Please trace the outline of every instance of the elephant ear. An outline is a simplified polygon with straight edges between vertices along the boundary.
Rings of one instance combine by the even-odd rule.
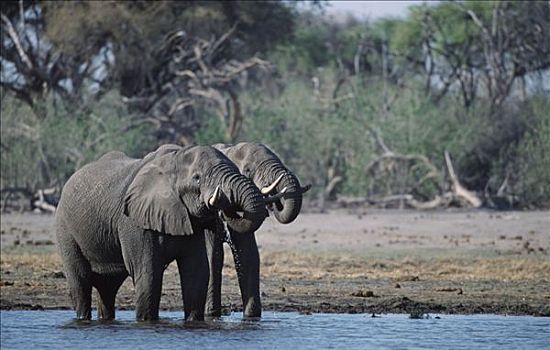
[[[135,220],[141,228],[155,231],[172,235],[192,235],[193,231],[187,207],[184,205],[174,187],[175,180],[172,171],[166,172],[165,167],[159,166],[158,162],[153,162],[144,166],[137,174],[127,190],[124,200],[124,214]]]

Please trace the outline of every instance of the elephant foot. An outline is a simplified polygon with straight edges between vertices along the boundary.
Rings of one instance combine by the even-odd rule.
[[[208,310],[206,311],[205,312],[205,318],[211,319],[220,318],[222,315],[221,310]]]
[[[76,320],[83,321],[91,320],[92,316],[91,309],[91,296],[86,293],[80,293],[82,294],[78,297],[73,299],[77,299],[75,303],[74,301],[76,313]]]
[[[192,311],[185,314],[185,321],[187,322],[204,321],[205,318],[203,313],[198,312],[194,311]]]
[[[250,298],[246,304],[245,305],[243,313],[243,317],[248,318],[261,318],[261,303],[260,301],[255,299],[256,298]]]
[[[115,313],[113,308],[113,310],[107,309],[103,307],[98,307],[98,319],[102,321],[111,321],[115,319]]]
[[[157,321],[159,318],[159,302],[154,301],[150,303],[144,303],[142,299],[138,297],[138,302],[136,306],[136,321],[144,321],[146,322],[151,321]]]
[[[91,311],[90,313],[81,315],[79,314],[77,314],[76,319],[78,321],[90,321],[91,319]]]
[[[140,313],[136,314],[136,320],[139,322],[147,322],[158,321],[159,317],[158,315],[148,314],[138,314]]]

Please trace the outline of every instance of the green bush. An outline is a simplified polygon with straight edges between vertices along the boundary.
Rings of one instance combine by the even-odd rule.
[[[389,88],[388,95],[399,95],[386,114],[382,107],[382,81],[371,81],[367,86],[352,80],[341,89],[337,103],[332,99],[333,73],[326,71],[320,86],[327,85],[321,96],[316,96],[311,85],[299,80],[290,81],[281,96],[277,98],[268,98],[258,94],[247,95],[242,104],[247,106],[245,123],[241,139],[266,143],[271,146],[304,181],[313,183],[317,191],[323,190],[329,180],[327,171],[331,166],[342,179],[337,192],[342,195],[355,196],[398,194],[400,188],[409,188],[429,170],[420,166],[405,168],[406,172],[394,172],[385,177],[374,179],[366,171],[366,166],[381,154],[369,129],[378,130],[386,145],[395,153],[425,155],[442,170],[444,165],[443,154],[447,149],[456,160],[463,154],[479,131],[478,124],[472,115],[462,115],[461,107],[451,100],[444,100],[440,106],[435,106],[420,88]],[[423,190],[429,196],[437,189],[427,182]]]
[[[139,156],[149,147],[143,130],[137,129],[125,130],[128,120],[125,108],[116,94],[107,94],[99,101],[87,106],[72,110],[52,99],[44,100],[42,109],[46,114],[41,118],[37,117],[28,106],[7,96],[2,103],[1,133],[2,143],[1,163],[2,177],[2,188],[13,187],[41,188],[57,184],[63,184],[78,168],[111,150],[120,150],[132,156]]]
[[[240,139],[245,140],[266,143],[284,159],[285,163],[299,175],[303,182],[312,183],[317,190],[325,187],[327,179],[327,169],[332,166],[340,172],[343,165],[333,161],[348,156],[367,156],[371,147],[361,124],[361,120],[357,120],[351,115],[335,113],[334,108],[315,96],[310,85],[302,81],[287,82],[287,87],[281,96],[277,98],[270,98],[257,94],[247,95],[243,101],[243,105],[247,106],[245,123]],[[361,150],[362,154],[356,155],[354,150]]]
[[[519,143],[516,150],[516,156],[511,165],[511,181],[513,193],[519,197],[519,201],[522,206],[534,208],[539,207],[550,208],[550,113],[550,102],[546,96],[536,96],[531,100],[526,109],[527,119],[530,120],[527,131]]]
[[[208,111],[203,110],[199,112],[203,117],[201,126],[194,136],[195,140],[194,139],[195,143],[202,145],[206,145],[218,143],[226,143],[230,142],[226,138],[225,128],[220,119],[220,118],[212,113],[208,113]]]

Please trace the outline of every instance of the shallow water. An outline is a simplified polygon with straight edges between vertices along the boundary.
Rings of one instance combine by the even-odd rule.
[[[460,349],[482,348],[487,349],[548,349],[550,342],[550,318],[520,317],[489,315],[440,315],[439,320],[432,315],[429,319],[411,319],[406,315],[382,315],[376,318],[363,314],[323,314],[303,315],[296,313],[266,312],[260,321],[243,321],[241,313],[235,313],[220,320],[195,324],[183,323],[181,312],[161,312],[161,321],[154,323],[135,323],[133,311],[118,311],[116,322],[102,323],[97,321],[77,322],[73,320],[74,311],[1,311],[1,349],[34,349],[55,348],[96,349],[114,348],[118,350],[129,349],[153,349],[194,348],[239,349],[243,348],[260,349],[343,349],[388,348],[425,349],[429,348]]]

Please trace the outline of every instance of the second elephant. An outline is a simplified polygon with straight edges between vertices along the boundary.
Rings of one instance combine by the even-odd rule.
[[[265,145],[257,143],[244,142],[233,145],[223,144],[212,145],[226,155],[238,168],[241,173],[252,180],[264,196],[281,197],[268,205],[277,220],[284,225],[293,222],[301,211],[303,195],[311,186],[302,187],[296,175],[291,172],[283,163],[279,157]],[[245,235],[239,234],[230,226],[228,227],[231,243],[231,247],[235,263],[243,305],[243,316],[248,317],[261,317],[261,304],[259,284],[260,266],[260,259],[255,237],[256,228]],[[223,240],[225,233],[221,227],[216,231],[207,231],[207,239],[209,243],[210,259],[210,272],[209,289],[205,311],[206,315],[216,317],[221,316],[221,285],[223,262]]]

